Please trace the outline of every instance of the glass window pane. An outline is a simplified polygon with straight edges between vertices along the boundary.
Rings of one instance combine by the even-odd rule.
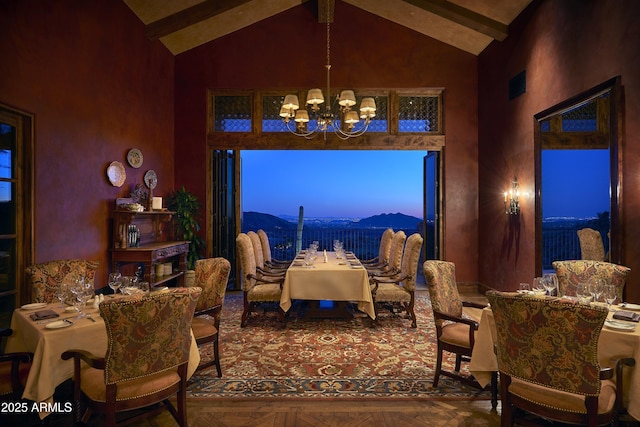
[[[597,105],[596,100],[592,100],[592,101],[562,114],[562,132],[593,132],[597,130]]]
[[[13,151],[8,149],[0,149],[0,178],[4,178],[11,179],[13,174],[12,161]]]
[[[263,96],[262,101],[263,116],[262,119],[262,132],[288,132],[286,124],[279,115],[280,109],[284,101],[284,96],[277,95],[279,96]]]
[[[15,277],[15,267],[14,269],[15,261],[15,239],[2,239],[0,242],[0,292],[4,292],[14,290],[16,282]]]
[[[250,95],[235,96],[215,96],[214,101],[214,130],[218,132],[252,132],[251,101]]]
[[[13,195],[15,191],[15,183],[7,182],[0,182],[0,234],[16,234],[16,225],[15,221],[16,217],[15,212],[16,207]]]
[[[439,114],[439,96],[401,96],[399,99],[399,132],[426,133],[437,133],[440,131],[438,122]]]

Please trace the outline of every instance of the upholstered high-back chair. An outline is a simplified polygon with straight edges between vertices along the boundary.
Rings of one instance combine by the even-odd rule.
[[[370,267],[381,267],[385,265],[389,260],[390,255],[391,251],[391,245],[394,234],[394,230],[388,227],[383,233],[380,240],[379,249],[378,255],[374,258],[367,260],[362,260],[361,263]]]
[[[603,240],[599,231],[589,228],[584,228],[577,231],[581,250],[581,258],[584,260],[588,260],[605,261],[605,256]]]
[[[552,264],[556,272],[558,280],[558,290],[560,296],[576,296],[577,283],[586,283],[591,279],[596,277],[602,279],[606,283],[610,283],[618,286],[618,294],[619,302],[624,301],[623,297],[624,287],[631,268],[603,261],[585,260],[567,260],[565,261],[554,261]]]
[[[257,233],[260,239],[264,260],[265,265],[270,266],[276,268],[280,268],[287,267],[291,264],[292,260],[279,260],[272,257],[271,247],[268,235],[263,229],[258,229]]]
[[[99,265],[98,261],[78,259],[61,259],[32,265],[26,268],[26,272],[31,286],[32,294],[32,302],[39,302],[50,303],[54,301],[56,290],[61,283],[73,283],[78,279],[83,278],[93,284],[95,273]]]
[[[257,276],[256,263],[254,256],[253,244],[250,237],[245,233],[240,233],[236,239],[236,244],[238,259],[240,262],[242,274],[241,279],[241,286],[243,291],[244,307],[241,322],[241,327],[245,327],[251,313],[256,306],[263,303],[279,303],[282,291],[282,287],[284,280],[284,276],[269,277],[267,276]],[[280,321],[284,324],[284,313],[278,305],[277,315]]]
[[[417,322],[414,310],[416,282],[418,267],[423,240],[422,236],[418,233],[414,233],[406,240],[406,244],[403,253],[402,262],[400,271],[394,276],[370,276],[370,282],[372,286],[371,290],[375,308],[380,303],[389,303],[393,306],[399,305],[407,314],[411,319],[411,328],[417,328]],[[378,319],[377,307],[376,309],[376,322]]]
[[[165,292],[143,296],[132,296],[104,301],[98,308],[105,323],[108,341],[106,354],[102,357],[96,357],[79,350],[65,351],[61,359],[74,359],[74,399],[76,403],[75,420],[80,423],[82,416],[79,409],[83,400],[89,412],[85,412],[84,422],[92,411],[106,414],[106,426],[115,426],[116,412],[146,407],[161,402],[168,408],[180,426],[187,427],[186,397],[187,369],[191,344],[191,324],[201,288],[197,287],[172,288]],[[177,411],[169,400],[172,396],[177,399]]]
[[[4,339],[13,333],[12,329],[8,328],[0,328],[0,401],[5,402],[18,402],[22,397],[22,395],[33,357],[33,353],[23,352],[2,353],[5,343]]]
[[[400,271],[403,253],[406,239],[406,235],[404,231],[401,230],[394,233],[391,243],[388,261],[379,266],[375,266],[371,267],[364,265],[370,275],[378,275],[389,272],[392,273],[396,273]]]
[[[434,374],[433,387],[437,387],[440,375],[444,375],[461,381],[475,387],[480,385],[472,378],[459,374],[462,361],[469,362],[475,342],[475,337],[479,324],[474,320],[463,317],[463,307],[484,308],[484,305],[478,304],[472,302],[462,301],[459,294],[455,274],[455,263],[444,261],[427,260],[423,263],[423,267],[431,302],[436,327],[437,349],[436,369]],[[442,360],[444,351],[455,354],[456,358],[455,365],[455,372],[442,370]]]
[[[219,337],[221,314],[231,268],[230,263],[227,259],[220,257],[197,260],[195,264],[195,275],[194,286],[202,288],[202,292],[198,300],[192,324],[192,330],[198,346],[209,342],[213,343],[213,357],[208,361],[199,363],[198,370],[215,365],[218,377],[222,377],[219,352]]]
[[[616,391],[622,389],[622,365],[633,365],[633,358],[620,361],[616,383],[610,380],[615,376],[612,367],[601,370],[598,359],[598,339],[608,313],[608,309],[548,298],[534,298],[520,294],[489,291],[487,296],[491,305],[497,334],[496,351],[500,376],[500,395],[502,403],[502,426],[514,425],[514,407],[546,419],[566,423],[592,426],[609,424],[615,420],[621,400]]]
[[[260,238],[258,234],[254,231],[250,231],[246,233],[249,237],[251,241],[253,250],[254,257],[256,265],[257,275],[279,275],[284,274],[285,267],[276,268],[266,265],[264,256],[262,243]]]

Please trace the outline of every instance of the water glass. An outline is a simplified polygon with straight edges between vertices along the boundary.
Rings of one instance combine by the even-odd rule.
[[[582,304],[589,304],[590,302],[592,297],[589,291],[589,288],[587,283],[582,282],[577,284],[576,293],[577,299],[578,297],[578,302]]]
[[[117,295],[118,288],[120,288],[122,282],[122,278],[121,273],[117,272],[113,272],[115,273],[110,273],[108,279],[108,285],[114,292],[114,297],[116,293]]]
[[[589,292],[593,298],[593,302],[598,302],[600,298],[604,291],[604,282],[601,278],[593,277],[588,283]]]
[[[545,280],[541,277],[535,277],[533,281],[532,292],[537,296],[544,296],[546,293]]]
[[[69,284],[65,282],[61,282],[56,289],[56,293],[55,295],[58,299],[60,302],[60,307],[58,308],[64,308],[65,306],[65,301],[67,300],[69,292]]]
[[[518,292],[521,293],[529,293],[530,291],[530,287],[529,283],[524,283],[524,282],[519,284],[519,288]]]
[[[557,275],[554,273],[547,273],[543,275],[543,277],[545,281],[544,286],[548,293],[548,295],[553,295],[554,291],[558,292],[558,282]]]
[[[608,305],[609,311],[612,311],[611,305],[615,302],[618,296],[618,288],[616,285],[612,284],[607,284],[604,288],[604,298]]]

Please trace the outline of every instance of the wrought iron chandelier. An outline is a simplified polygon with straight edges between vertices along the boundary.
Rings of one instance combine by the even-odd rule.
[[[326,68],[327,92],[328,99],[326,103],[321,89],[317,88],[308,90],[305,108],[301,108],[296,94],[286,95],[279,114],[282,118],[289,131],[296,135],[311,139],[322,133],[326,142],[329,131],[334,132],[339,138],[344,140],[364,134],[368,129],[371,119],[375,117],[376,107],[374,98],[368,97],[362,99],[358,113],[351,108],[357,103],[354,90],[342,90],[336,98],[337,117],[331,110],[331,97],[330,74],[331,69],[330,56],[330,17],[329,8],[327,4],[326,35],[326,55],[327,59]],[[311,119],[318,124],[314,129],[308,130],[308,124]],[[325,102],[324,110],[320,107]],[[360,124],[360,119],[364,120]]]

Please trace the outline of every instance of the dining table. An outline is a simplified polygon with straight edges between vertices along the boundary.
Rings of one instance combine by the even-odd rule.
[[[32,364],[26,382],[22,397],[37,403],[42,410],[38,411],[41,420],[51,413],[46,408],[55,408],[54,395],[57,386],[73,377],[73,360],[62,360],[61,355],[64,351],[75,349],[85,350],[95,355],[106,355],[108,341],[105,323],[99,313],[98,307],[90,301],[83,311],[91,317],[78,318],[79,314],[74,307],[64,306],[60,303],[42,304],[28,304],[14,310],[11,321],[12,334],[6,342],[6,352],[33,352]],[[200,354],[193,333],[188,366],[188,376],[193,375],[200,361]],[[40,320],[33,320],[32,315],[47,310],[52,310],[58,317]]]
[[[627,322],[611,322],[614,312],[620,310],[628,311],[632,309],[640,311],[640,305],[630,304],[612,305],[604,326],[601,331],[598,342],[598,359],[602,366],[613,367],[616,360],[622,358],[631,357],[640,362],[640,328],[637,324],[631,325]],[[482,310],[480,323],[477,333],[469,367],[470,372],[482,386],[489,384],[492,373],[498,371],[498,364],[494,349],[497,334],[492,309],[488,307]],[[640,369],[636,367],[624,367],[623,386],[623,399],[624,405],[630,415],[637,420],[640,420]]]
[[[285,313],[291,308],[293,300],[330,301],[356,302],[358,310],[367,314],[371,319],[375,319],[376,315],[367,272],[355,255],[349,252],[339,256],[335,251],[318,252],[317,258],[313,264],[307,265],[304,260],[305,253],[301,252],[286,270],[280,301],[280,306]]]

